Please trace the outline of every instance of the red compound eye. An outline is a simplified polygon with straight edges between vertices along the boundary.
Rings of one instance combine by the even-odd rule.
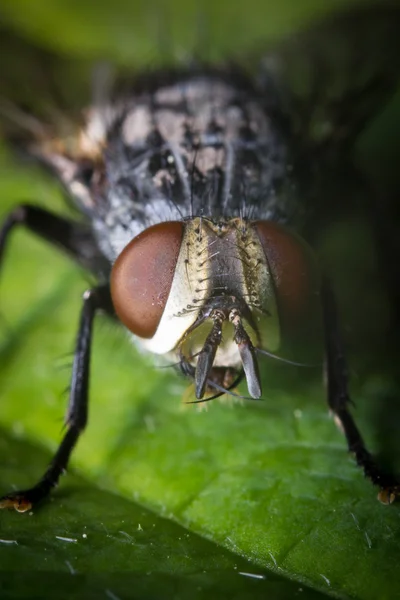
[[[117,259],[113,267],[111,277],[111,294],[116,313],[125,326],[136,335],[143,338],[152,338],[156,331],[164,311],[170,291],[180,250],[183,233],[183,224],[179,222],[164,222],[150,227],[142,232],[127,245]]]
[[[282,226],[268,221],[257,221],[253,224],[265,254],[274,282],[280,317],[283,325],[290,327],[298,325],[306,313],[310,311],[315,301],[319,289],[316,262],[311,248],[299,237]]]

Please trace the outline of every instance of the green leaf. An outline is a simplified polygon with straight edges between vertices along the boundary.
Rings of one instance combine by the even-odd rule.
[[[22,516],[16,513],[1,513],[0,564],[0,590],[2,598],[69,598],[73,597],[122,598],[176,597],[201,599],[206,597],[233,598],[265,598],[267,594],[277,599],[298,596],[312,600],[323,596],[253,565],[244,559],[139,506],[116,495],[102,490],[77,477],[69,476],[69,484],[44,509]],[[1,430],[0,435],[0,454],[11,457],[6,466],[0,465],[0,480],[2,484],[11,480],[19,484],[22,470],[28,467],[32,475],[38,476],[49,456],[35,445],[14,441]]]
[[[106,0],[52,0],[48,2],[30,2],[28,11],[25,0],[3,0],[2,5],[2,19],[42,44],[76,55],[95,56],[101,55],[139,65],[185,57],[194,51],[211,60],[227,55],[239,56],[243,52],[256,48],[267,40],[275,39],[294,30],[310,18],[325,14],[330,10],[368,2],[368,0],[330,0],[323,4],[317,0],[304,0],[300,3],[293,0],[285,0],[267,5],[264,0],[248,0],[245,4],[240,2],[204,0],[200,3],[186,0],[157,0],[153,2],[124,0],[117,0],[112,5]]]
[[[86,477],[83,481],[68,474],[49,502],[31,516],[0,512],[0,538],[11,543],[0,543],[0,583],[3,597],[24,597],[39,589],[37,597],[67,597],[87,591],[98,597],[154,597],[279,597],[318,597],[318,592],[306,591],[304,584],[340,597],[352,596],[363,600],[399,596],[400,524],[399,506],[385,507],[376,502],[376,494],[348,455],[343,438],[328,415],[319,371],[263,362],[265,401],[228,405],[212,402],[204,412],[182,402],[187,384],[171,371],[156,369],[151,360],[130,346],[123,331],[101,318],[96,325],[91,388],[90,424],[73,456],[72,467]],[[0,424],[8,431],[0,436],[0,490],[29,485],[40,476],[60,440],[65,397],[61,392],[69,384],[68,353],[73,349],[81,296],[87,285],[79,270],[44,244],[23,231],[14,234],[1,275],[0,302]],[[340,285],[345,330],[350,326],[350,356],[356,369],[352,392],[357,406],[356,417],[373,451],[391,447],[396,458],[396,429],[386,430],[384,439],[378,435],[386,414],[391,414],[390,398],[399,389],[384,347],[389,318],[389,302],[379,283],[370,230],[360,214],[350,222],[334,224],[325,235],[322,246]],[[23,1],[3,2],[3,18],[43,43],[79,53],[112,52],[127,61],[137,50],[136,61],[143,62],[156,37],[141,25],[142,8],[132,30],[138,38],[133,45],[126,15],[132,2],[92,3],[71,2],[31,3],[31,12],[23,10]],[[217,55],[236,47],[249,47],[264,35],[284,33],[322,4],[317,2],[300,3],[285,1],[272,11],[271,23],[260,18],[261,2],[252,1],[238,11],[221,6],[230,23],[222,28],[219,14],[212,18],[211,2],[204,5]],[[17,166],[3,155],[0,168],[0,220],[18,201],[30,199],[55,210],[65,210],[57,188],[34,169]],[[192,26],[198,15],[191,3],[174,2],[170,20],[179,48],[193,42]],[[266,580],[250,578],[237,572],[264,575]],[[110,36],[103,33],[108,16]],[[58,538],[78,539],[72,543]]]

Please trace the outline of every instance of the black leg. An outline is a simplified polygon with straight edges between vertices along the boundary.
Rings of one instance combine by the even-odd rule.
[[[113,313],[110,293],[108,284],[88,291],[84,294],[84,298],[74,356],[70,396],[66,419],[67,430],[61,443],[53,459],[44,475],[36,485],[29,489],[23,491],[13,492],[0,498],[0,508],[14,508],[20,512],[25,512],[47,496],[57,484],[61,476],[67,467],[71,453],[87,423],[88,409],[88,391],[93,320],[97,311],[102,310],[108,313]]]
[[[37,235],[58,246],[69,254],[84,267],[98,274],[108,272],[106,260],[99,251],[90,228],[86,225],[79,222],[72,221],[36,206],[28,204],[20,204],[9,213],[0,229],[0,265],[1,265],[9,235],[16,225],[22,225]]]
[[[333,413],[338,426],[343,430],[348,444],[349,451],[354,453],[357,463],[363,470],[366,477],[370,479],[372,483],[380,488],[378,499],[385,504],[391,504],[400,493],[400,483],[391,475],[383,471],[366,448],[362,437],[349,410],[350,399],[348,391],[348,383],[347,366],[340,334],[335,299],[328,280],[324,279],[321,293],[321,297],[323,309],[326,353],[326,366],[328,401],[329,406]]]

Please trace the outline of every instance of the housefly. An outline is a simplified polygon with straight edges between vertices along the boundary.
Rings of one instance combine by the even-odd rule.
[[[379,7],[340,15],[260,56],[212,66],[193,62],[173,70],[156,70],[143,75],[118,77],[109,86],[96,71],[94,101],[82,102],[76,88],[64,84],[62,59],[28,46],[4,31],[1,44],[9,65],[1,73],[1,121],[6,141],[51,170],[82,215],[82,220],[68,220],[34,204],[22,204],[11,211],[0,229],[0,260],[13,230],[20,224],[60,248],[97,277],[97,284],[84,294],[74,356],[65,435],[45,474],[33,488],[8,494],[0,498],[0,507],[26,511],[46,497],[57,483],[87,422],[89,377],[93,319],[101,311],[120,321],[144,350],[167,357],[193,383],[197,401],[206,401],[232,391],[245,378],[249,397],[261,398],[260,357],[264,354],[280,357],[285,337],[298,329],[317,304],[320,308],[325,350],[325,369],[328,404],[366,476],[380,489],[379,499],[390,504],[400,492],[398,481],[384,472],[369,453],[350,412],[346,362],[340,334],[334,296],[327,274],[321,273],[306,236],[312,243],[310,205],[315,203],[323,220],[340,205],[340,197],[333,198],[329,185],[346,162],[359,133],[396,88],[400,72],[399,9]]]

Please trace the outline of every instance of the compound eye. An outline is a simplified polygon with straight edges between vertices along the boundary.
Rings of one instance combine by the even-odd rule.
[[[156,331],[164,311],[170,291],[181,246],[183,234],[183,223],[171,221],[158,224],[150,227],[142,232],[127,245],[118,257],[113,267],[111,275],[111,293],[114,306],[117,315],[124,325],[134,334],[143,338],[152,338]]]
[[[283,325],[290,328],[297,325],[313,308],[319,292],[318,271],[314,255],[310,247],[298,236],[277,223],[266,221],[255,221],[253,225],[264,251],[274,283],[280,318]]]

